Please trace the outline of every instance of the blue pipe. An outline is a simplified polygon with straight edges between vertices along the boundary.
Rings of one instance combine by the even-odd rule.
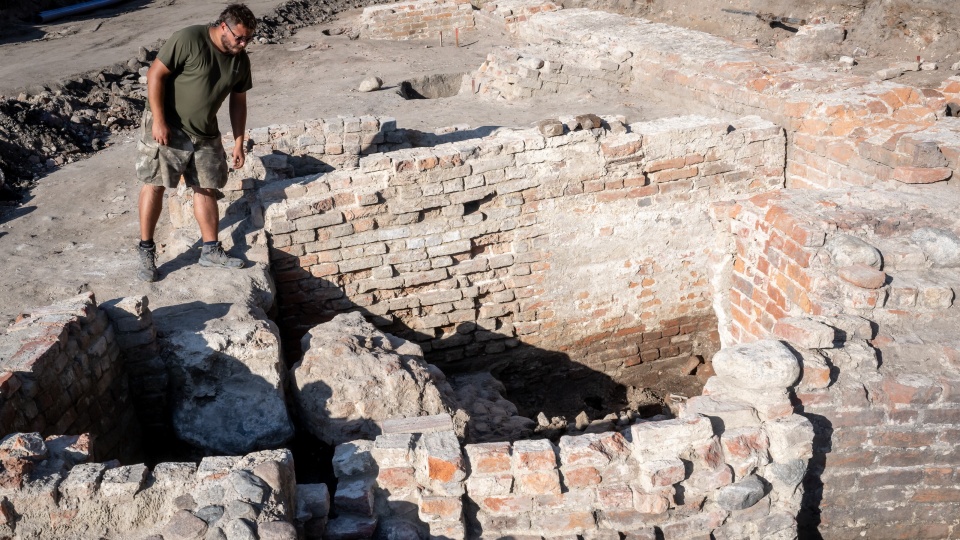
[[[79,14],[120,3],[126,0],[91,0],[89,1],[61,8],[40,12],[37,17],[39,22],[44,23],[68,16]]]

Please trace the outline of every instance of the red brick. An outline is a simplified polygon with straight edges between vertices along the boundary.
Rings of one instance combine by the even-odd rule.
[[[894,168],[893,178],[900,182],[910,184],[928,184],[948,180],[952,175],[952,169],[945,167],[936,167],[932,168],[920,167],[902,167]]]
[[[418,485],[414,475],[414,469],[411,467],[397,467],[395,468],[383,468],[379,470],[377,477],[377,483],[379,487],[391,491],[407,491],[416,489]]]
[[[489,443],[470,445],[467,448],[467,453],[470,458],[470,465],[473,474],[491,474],[511,471],[510,443],[503,443]]]
[[[575,489],[587,487],[600,484],[601,478],[599,471],[593,467],[582,467],[580,468],[567,470],[564,474],[564,482],[567,487],[571,489]]]
[[[439,521],[455,521],[461,519],[463,510],[462,503],[460,497],[425,496],[421,498],[419,506],[421,518],[428,522]]]
[[[898,486],[904,489],[911,485],[920,483],[923,478],[923,472],[917,468],[910,470],[891,470],[875,473],[865,473],[861,474],[858,480],[859,487],[870,489],[887,486]]]
[[[496,515],[513,514],[517,514],[530,511],[533,507],[531,496],[525,496],[511,495],[509,496],[489,497],[483,498],[480,502],[481,509]]]
[[[935,503],[945,502],[956,503],[960,502],[960,488],[950,487],[952,488],[922,489],[918,489],[911,498],[912,502]]]
[[[624,484],[602,486],[597,489],[597,498],[600,508],[606,510],[617,510],[630,509],[633,505],[633,492],[630,487]]]
[[[883,286],[886,281],[886,275],[884,272],[863,264],[850,265],[839,269],[838,274],[841,279],[858,287],[866,289],[877,289]]]
[[[918,386],[911,384],[905,384],[900,381],[909,382],[908,380],[894,377],[885,377],[882,381],[880,387],[884,400],[890,404],[903,405],[909,404],[916,405],[928,405],[936,402],[940,397],[942,390],[940,386]]]
[[[652,515],[663,514],[669,509],[670,501],[666,494],[661,491],[651,492],[647,492],[636,490],[633,495],[633,505],[636,510],[644,514]]]
[[[520,493],[535,495],[560,494],[560,487],[559,476],[556,470],[551,471],[543,471],[528,473],[521,473],[516,476],[517,486]]]
[[[533,518],[533,526],[541,529],[550,536],[566,534],[574,534],[596,528],[596,522],[593,512],[589,511],[569,511],[559,514],[548,514]]]

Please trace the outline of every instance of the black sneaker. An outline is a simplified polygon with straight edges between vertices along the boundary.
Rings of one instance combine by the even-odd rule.
[[[201,255],[199,259],[199,265],[207,267],[216,267],[231,268],[235,269],[244,267],[245,262],[238,258],[230,257],[223,249],[220,242],[210,246],[204,245],[202,248]]]
[[[156,265],[156,250],[155,246],[147,248],[138,245],[138,250],[139,266],[137,276],[140,280],[148,282],[155,282],[158,278],[158,271]]]

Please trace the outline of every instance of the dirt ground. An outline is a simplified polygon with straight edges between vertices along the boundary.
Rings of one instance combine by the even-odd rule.
[[[490,48],[505,41],[502,35],[464,34],[461,48],[420,41],[400,42],[351,40],[345,35],[326,35],[323,30],[353,26],[361,11],[349,8],[332,20],[333,14],[355,4],[297,1],[287,18],[276,16],[279,0],[251,0],[247,2],[258,16],[272,16],[268,42],[249,46],[256,84],[249,94],[248,128],[340,115],[393,115],[401,127],[430,131],[445,126],[528,126],[539,120],[565,114],[621,114],[631,121],[677,113],[668,104],[643,102],[629,94],[586,93],[509,104],[484,102],[461,96],[430,100],[405,100],[395,92],[402,80],[437,73],[461,73],[478,68]],[[200,279],[193,265],[169,264],[171,255],[161,255],[163,280],[153,285],[135,281],[136,201],[139,188],[131,172],[134,157],[133,130],[122,126],[103,135],[104,148],[79,151],[73,161],[45,169],[35,181],[36,186],[0,208],[0,323],[10,320],[25,308],[46,304],[82,290],[93,289],[101,301],[131,294],[149,294],[155,306],[197,294]],[[719,13],[720,7],[773,12],[779,15],[824,18],[850,26],[848,51],[856,54],[864,72],[918,56],[942,63],[939,71],[905,74],[926,80],[905,82],[933,84],[954,73],[948,65],[960,59],[956,20],[945,0],[903,3],[887,0],[827,0],[796,2],[726,1],[720,4],[695,0],[646,0],[616,3],[606,0],[605,8],[715,33],[774,51],[776,42],[793,35],[788,29],[774,28],[751,17]],[[190,0],[134,0],[109,9],[46,25],[20,25],[0,37],[0,95],[19,97],[20,92],[36,93],[56,81],[135,58],[141,46],[149,48],[181,26],[214,20],[222,4]],[[368,94],[355,91],[362,79],[375,75],[383,79],[385,88]],[[307,24],[307,19],[321,21],[290,34],[290,29]],[[230,125],[223,110],[221,126]]]

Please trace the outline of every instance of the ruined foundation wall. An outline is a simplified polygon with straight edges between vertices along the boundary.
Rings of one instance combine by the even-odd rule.
[[[960,164],[960,144],[955,135],[955,119],[943,117],[946,103],[958,99],[960,81],[948,78],[939,89],[917,90],[907,86],[821,70],[771,57],[762,51],[743,48],[708,34],[607,13],[576,9],[536,14],[518,25],[519,36],[530,46],[495,51],[474,78],[473,91],[511,99],[572,88],[589,90],[593,85],[615,86],[630,77],[630,92],[685,101],[685,106],[706,107],[736,115],[755,114],[785,127],[788,136],[787,185],[791,187],[827,187],[934,183],[950,180]]]
[[[768,123],[748,118],[731,124],[703,118],[690,117],[631,125],[631,133],[611,118],[614,131],[581,129],[548,138],[533,130],[501,133],[486,139],[366,156],[359,169],[269,185],[261,190],[280,305],[280,324],[289,339],[298,339],[308,328],[342,311],[359,309],[389,331],[420,343],[431,362],[462,369],[483,369],[507,349],[541,348],[560,352],[596,371],[622,377],[645,360],[712,353],[716,349],[707,262],[713,233],[705,206],[712,201],[778,188],[782,182],[782,130]]]
[[[956,270],[938,265],[912,235],[920,227],[950,228],[952,218],[940,219],[936,206],[915,195],[869,192],[787,191],[715,207],[715,213],[729,225],[733,248],[728,268],[730,292],[721,311],[721,335],[726,345],[773,337],[789,340],[803,356],[804,379],[795,396],[817,431],[813,466],[806,480],[808,497],[800,519],[802,527],[818,527],[825,538],[865,535],[871,538],[944,538],[958,525],[954,472],[960,459],[960,444],[954,435],[960,425],[958,379],[953,368],[960,357],[960,345],[950,332],[936,329],[955,327],[959,312],[954,300],[960,281]]]
[[[455,31],[475,27],[474,10],[469,0],[420,0],[413,2],[404,2],[380,6],[369,7],[364,10],[360,20],[360,37],[367,39],[406,40],[411,39],[438,39],[441,32],[445,33],[452,44]]]
[[[557,445],[547,439],[460,445],[452,431],[416,432],[417,421],[407,422],[411,432],[382,434],[374,441],[356,441],[338,446],[333,464],[340,483],[332,503],[339,516],[330,522],[328,537],[337,538],[331,531],[360,530],[410,530],[448,538],[568,537],[607,538],[618,533],[634,538],[673,540],[700,536],[727,539],[796,538],[795,516],[805,492],[800,483],[812,450],[813,430],[808,420],[794,413],[782,384],[796,379],[797,361],[784,346],[774,341],[741,348],[719,361],[726,368],[732,358],[740,366],[710,380],[711,394],[689,399],[678,419],[640,422],[623,432],[606,432],[562,437]],[[756,355],[787,370],[779,377],[759,376],[749,368]],[[752,388],[744,395],[744,383]]]
[[[4,439],[0,445],[0,497],[4,501],[0,519],[0,536],[19,538],[271,538],[279,540],[296,540],[295,524],[297,498],[292,456],[288,450],[263,451],[242,456],[207,457],[199,463],[160,463],[151,469],[143,464],[120,466],[115,462],[93,463],[83,449],[65,437],[44,440],[34,433],[18,433]],[[312,518],[325,520],[326,514]]]
[[[129,458],[139,453],[138,428],[128,394],[127,380],[116,335],[107,315],[97,304],[91,292],[51,306],[33,309],[23,314],[0,337],[0,437],[18,431],[35,431],[47,436],[53,435],[90,433],[95,435],[95,454],[103,458]]]

